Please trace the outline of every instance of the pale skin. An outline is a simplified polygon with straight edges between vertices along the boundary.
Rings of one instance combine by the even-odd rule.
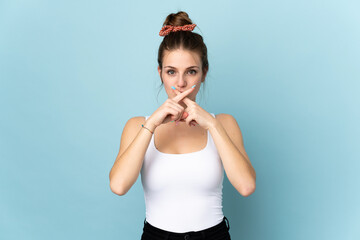
[[[217,114],[215,118],[196,103],[196,95],[200,88],[201,84],[205,79],[207,73],[202,71],[199,53],[179,49],[178,50],[166,51],[163,58],[163,69],[157,68],[169,98],[145,121],[145,117],[132,117],[125,125],[121,140],[119,153],[110,172],[110,187],[113,192],[119,195],[125,195],[135,182],[140,174],[143,159],[152,136],[150,131],[154,132],[156,147],[161,152],[181,154],[198,151],[204,147],[204,133],[208,130],[212,137],[217,149],[229,181],[242,196],[250,196],[256,189],[256,173],[245,150],[241,131],[234,117],[229,114]],[[141,123],[149,129],[142,128]],[[174,91],[171,86],[176,87]],[[177,124],[171,121],[176,120]]]

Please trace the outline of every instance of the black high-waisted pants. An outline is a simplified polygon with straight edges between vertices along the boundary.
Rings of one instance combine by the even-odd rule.
[[[223,221],[215,226],[203,230],[197,231],[193,231],[182,233],[178,233],[166,231],[155,227],[148,223],[145,218],[144,222],[143,233],[140,240],[199,240],[231,240],[229,232],[230,227],[228,219],[224,215]]]

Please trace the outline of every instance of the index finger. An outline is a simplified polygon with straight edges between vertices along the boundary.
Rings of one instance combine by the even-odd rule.
[[[193,89],[196,89],[194,88],[190,88],[185,91],[174,97],[173,100],[178,103],[179,102],[184,98],[191,93]]]

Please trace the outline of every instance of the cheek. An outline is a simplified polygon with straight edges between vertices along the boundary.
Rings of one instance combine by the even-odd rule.
[[[203,75],[198,75],[196,79],[198,79],[196,80],[200,82],[202,80],[203,76]]]

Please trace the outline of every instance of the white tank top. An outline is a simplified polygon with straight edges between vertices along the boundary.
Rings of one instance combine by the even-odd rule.
[[[207,131],[207,146],[201,150],[195,152],[182,154],[171,154],[161,152],[155,148],[154,139],[154,132],[145,155],[141,171],[141,178],[144,194],[146,210],[146,221],[156,227],[168,231],[180,233],[191,231],[199,231],[217,225],[223,220],[222,191],[223,187],[224,169],[214,142],[209,131]]]

